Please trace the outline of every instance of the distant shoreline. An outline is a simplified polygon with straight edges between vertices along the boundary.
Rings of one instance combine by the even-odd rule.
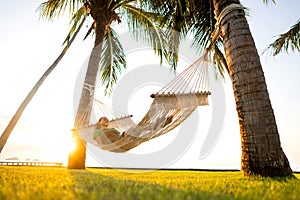
[[[0,166],[45,166],[62,167],[63,165],[63,163],[61,162],[52,162],[36,161],[28,161],[12,160],[7,160],[3,161],[0,161]]]

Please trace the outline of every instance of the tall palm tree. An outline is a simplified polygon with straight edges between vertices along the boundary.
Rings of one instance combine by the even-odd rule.
[[[241,166],[245,176],[254,175],[269,176],[269,177],[290,175],[292,172],[287,158],[281,147],[279,135],[274,114],[270,100],[264,75],[257,50],[243,9],[239,0],[212,0],[208,1],[202,0],[189,0],[169,1],[162,6],[158,6],[161,1],[158,0],[154,2],[149,0],[148,3],[152,3],[156,10],[161,13],[168,13],[169,15],[165,17],[164,25],[171,30],[177,30],[180,34],[190,32],[194,34],[194,45],[203,48],[208,47],[213,53],[215,63],[218,65],[220,73],[228,72],[232,82],[232,86],[235,98],[237,112],[239,120],[242,151]],[[174,44],[178,43],[178,39],[174,38]]]
[[[0,154],[3,149],[10,135],[18,121],[22,115],[23,112],[40,87],[44,81],[49,75],[57,66],[58,64],[64,56],[76,37],[84,23],[86,18],[83,14],[81,20],[78,20],[79,24],[74,22],[72,30],[76,29],[76,31],[70,31],[66,39],[63,44],[65,45],[62,51],[52,64],[45,72],[31,90],[21,104],[3,132],[0,138]],[[79,12],[84,12],[84,8],[82,8],[78,10],[79,11],[73,16],[77,16]]]
[[[274,113],[271,104],[263,71],[260,60],[244,11],[239,9],[234,9],[221,19],[220,24],[221,35],[223,43],[225,56],[229,74],[232,84],[240,126],[240,131],[242,146],[242,156],[241,165],[245,175],[276,176],[286,176],[292,173],[288,160],[281,147],[280,139]],[[213,0],[214,9],[218,18],[221,12],[230,5],[235,4],[240,5],[240,0]]]
[[[118,77],[117,75],[126,67],[125,55],[116,33],[110,25],[114,22],[122,23],[122,20],[126,20],[129,27],[134,29],[133,33],[138,39],[140,35],[144,35],[157,54],[162,58],[164,46],[160,31],[156,28],[156,24],[152,22],[155,19],[160,20],[150,13],[142,10],[139,4],[132,0],[92,0],[80,1],[49,0],[41,5],[42,15],[50,19],[64,12],[68,8],[70,13],[73,14],[79,5],[83,4],[88,11],[93,22],[88,32],[87,36],[92,32],[94,32],[95,36],[94,48],[92,49],[89,60],[86,74],[79,104],[75,119],[74,128],[86,126],[90,123],[90,112],[92,108],[92,102],[94,94],[94,90],[98,71],[100,69],[102,83],[106,88],[105,92],[109,93],[111,90]],[[68,168],[73,169],[85,169],[86,143],[81,139],[75,130],[73,133],[73,139],[76,144],[76,149],[69,154]],[[73,21],[75,21],[80,18],[73,18]],[[119,13],[122,13],[123,19]]]

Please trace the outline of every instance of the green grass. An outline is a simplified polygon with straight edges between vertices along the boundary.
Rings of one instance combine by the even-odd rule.
[[[169,170],[153,171],[131,170],[99,169],[90,168],[86,170],[69,170],[65,168],[37,167],[18,167],[4,166],[0,168],[0,199],[26,199],[30,200],[37,199],[99,199],[103,200],[107,199],[111,200],[116,199],[163,199],[231,199],[299,199],[300,195],[300,175],[295,173],[295,177],[279,178],[243,177],[242,172],[214,172],[192,171],[175,171]]]

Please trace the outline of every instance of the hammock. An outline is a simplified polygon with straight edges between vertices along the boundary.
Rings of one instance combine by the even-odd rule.
[[[85,127],[77,128],[78,133],[83,140],[99,147],[104,150],[112,152],[126,152],[142,143],[165,134],[175,128],[191,115],[194,110],[199,106],[208,105],[208,96],[210,92],[208,88],[208,66],[209,62],[207,53],[177,76],[174,79],[155,94],[149,95],[154,99],[148,111],[139,123],[135,124],[131,118],[133,115],[129,115],[117,118],[110,121],[110,127],[117,129],[121,132],[125,131],[125,136],[114,142],[100,145],[93,138],[93,134],[96,124]],[[95,100],[101,107],[105,108],[105,106],[102,102]],[[107,114],[111,112],[104,110]]]

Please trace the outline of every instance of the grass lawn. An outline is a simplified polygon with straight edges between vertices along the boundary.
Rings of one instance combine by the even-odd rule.
[[[186,199],[260,199],[300,199],[300,174],[295,174],[295,178],[291,177],[287,178],[279,178],[243,177],[242,172],[223,172],[158,170],[154,171],[144,170],[126,170],[89,168],[85,170],[69,170],[65,168],[43,167],[24,167],[2,166],[0,169],[0,199],[6,199],[10,200],[17,199],[39,200],[54,199],[97,199],[106,200],[123,199],[127,200],[136,199]]]

